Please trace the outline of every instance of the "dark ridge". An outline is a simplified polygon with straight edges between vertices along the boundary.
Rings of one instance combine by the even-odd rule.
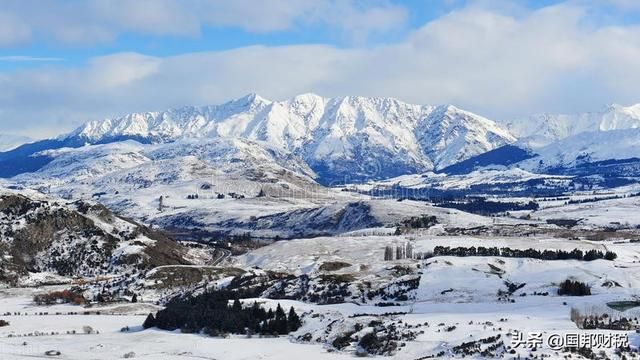
[[[444,173],[450,175],[458,175],[467,174],[479,168],[494,165],[500,165],[507,166],[537,156],[533,153],[514,145],[505,145],[495,149],[460,162],[437,171],[437,173]]]

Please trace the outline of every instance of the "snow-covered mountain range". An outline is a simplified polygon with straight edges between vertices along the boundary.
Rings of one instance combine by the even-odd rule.
[[[601,111],[573,114],[537,114],[524,119],[516,119],[503,123],[509,130],[523,142],[532,147],[541,147],[562,139],[585,132],[591,132],[617,130],[636,128],[640,128],[640,104],[625,107],[617,104],[605,106]]]
[[[452,106],[425,106],[408,104],[392,98],[377,98],[355,97],[327,98],[312,94],[305,94],[283,101],[271,101],[253,94],[220,105],[199,107],[186,107],[159,112],[133,113],[117,118],[88,122],[72,132],[34,147],[35,152],[58,147],[76,147],[86,144],[96,144],[132,139],[145,143],[165,143],[187,138],[241,138],[263,142],[301,158],[318,174],[318,180],[323,183],[356,181],[386,178],[397,175],[442,168],[517,140],[509,131],[488,119]]]
[[[578,133],[551,143],[535,150],[536,156],[521,162],[517,166],[538,173],[552,173],[561,171],[575,173],[578,169],[598,166],[600,169],[593,169],[590,173],[597,173],[606,165],[625,166],[626,175],[631,176],[640,172],[640,128],[631,127],[604,131],[587,131]],[[612,169],[605,170],[613,176]],[[633,169],[628,166],[635,164]]]
[[[80,148],[86,145],[119,144],[126,140],[136,140],[140,151],[127,151],[129,145],[100,148],[103,156],[94,154],[90,148],[85,154],[105,159],[115,156],[130,156],[122,165],[195,155],[223,160],[229,154],[245,153],[244,158],[230,157],[239,163],[251,157],[259,163],[274,162],[281,167],[325,185],[379,180],[430,171],[452,173],[466,173],[488,165],[518,167],[537,172],[580,165],[594,161],[640,158],[636,146],[627,146],[635,141],[636,133],[623,130],[640,128],[640,104],[627,107],[611,105],[598,112],[571,115],[545,114],[499,123],[450,105],[435,106],[410,104],[391,98],[348,97],[328,98],[313,94],[304,94],[282,101],[270,101],[254,93],[219,105],[196,107],[190,106],[158,112],[131,113],[117,118],[90,121],[71,132],[52,139],[42,140],[0,153],[0,178],[44,170],[34,176],[57,174],[76,174],[83,171],[88,175],[103,175],[104,171],[92,174],[99,162],[82,160],[82,152],[61,156],[71,148]],[[214,149],[206,156],[201,149],[212,145]],[[158,149],[159,144],[175,144],[165,148],[165,153]],[[109,160],[107,169],[120,168]],[[22,180],[33,175],[21,175]],[[620,135],[626,140],[617,141]],[[253,151],[258,155],[246,155]]]
[[[637,145],[640,140],[640,104],[629,106],[609,105],[598,112],[571,114],[541,114],[503,123],[518,139],[518,141],[470,158],[444,169],[443,172],[453,174],[467,173],[486,167],[503,166],[521,168],[538,173],[573,174],[587,175],[592,174],[626,176],[640,177],[640,149]]]

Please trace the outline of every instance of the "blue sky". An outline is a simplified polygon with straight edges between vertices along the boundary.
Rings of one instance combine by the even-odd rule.
[[[28,41],[19,41],[7,44],[2,50],[3,56],[27,56],[37,58],[64,61],[67,66],[77,65],[93,57],[119,52],[137,52],[157,56],[167,56],[193,52],[224,50],[253,45],[277,46],[297,44],[330,44],[338,47],[371,46],[399,41],[412,31],[439,17],[470,5],[482,4],[482,2],[455,0],[394,0],[396,1],[370,2],[385,8],[397,8],[403,11],[405,17],[387,31],[373,34],[364,41],[354,42],[345,31],[322,23],[307,23],[295,19],[289,28],[257,31],[244,28],[238,25],[217,25],[204,22],[200,24],[197,34],[180,35],[130,31],[114,28],[116,35],[111,39],[105,40],[73,42],[61,41],[46,35],[47,29],[35,30]],[[588,8],[593,12],[592,20],[597,20],[622,23],[637,22],[639,14],[635,11],[628,11],[629,7],[608,6],[596,3]],[[537,9],[564,2],[555,0],[507,2],[495,7],[508,8]],[[25,61],[3,61],[0,65],[2,70],[9,70],[22,67],[38,65]],[[355,2],[353,6],[366,11],[365,1]],[[24,8],[31,7],[26,0]]]
[[[94,43],[61,42],[42,33],[34,33],[29,41],[19,42],[5,47],[1,52],[7,56],[16,56],[33,57],[34,61],[0,61],[0,69],[9,70],[43,65],[39,62],[47,60],[65,63],[57,65],[72,66],[79,65],[93,57],[119,52],[138,52],[155,56],[170,56],[184,53],[225,50],[254,45],[277,46],[299,44],[330,44],[337,47],[370,46],[399,41],[413,29],[418,28],[425,23],[461,6],[462,1],[417,1],[405,0],[401,1],[378,2],[384,7],[394,7],[402,10],[404,18],[394,28],[367,38],[366,40],[354,42],[343,30],[321,23],[306,23],[297,19],[290,27],[282,29],[256,31],[234,24],[218,26],[213,24],[201,23],[197,34],[182,35],[168,34],[153,34],[146,32],[122,31],[109,41],[98,41]]]
[[[611,102],[627,105],[640,102],[636,84],[640,81],[640,14],[640,2],[629,0],[522,1],[404,0],[233,0],[68,0],[64,1],[4,0],[0,12],[0,133],[24,134],[39,138],[67,131],[85,121],[136,111],[161,110],[169,107],[219,103],[253,91],[271,99],[283,99],[305,91],[327,96],[361,95],[370,96],[393,96],[409,102],[428,104],[451,103],[500,121],[533,113],[594,111]]]

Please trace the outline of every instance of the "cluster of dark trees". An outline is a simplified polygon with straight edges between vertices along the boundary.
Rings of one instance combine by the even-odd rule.
[[[279,303],[275,311],[263,309],[256,301],[250,307],[244,307],[236,297],[231,306],[226,295],[218,292],[209,292],[193,297],[175,299],[169,302],[165,309],[161,310],[154,316],[150,313],[143,325],[144,328],[157,327],[161,329],[172,331],[178,329],[185,333],[193,333],[204,332],[212,336],[217,336],[228,333],[245,334],[283,335],[296,330],[301,326],[301,320],[292,306],[286,314]]]
[[[200,196],[196,193],[197,194],[191,194],[187,196],[187,199],[198,199],[199,197]]]
[[[349,286],[353,280],[352,276],[348,275],[326,274],[322,274],[320,277],[320,284],[316,286],[314,285],[306,295],[309,302],[320,304],[337,304],[344,303],[346,299],[352,296]],[[301,280],[308,283],[308,278],[302,278]]]
[[[500,349],[504,349],[504,341],[499,341],[502,335],[498,334],[498,335],[485,338],[473,341],[465,342],[452,348],[453,353],[457,355],[461,355],[462,357],[471,356],[478,354],[483,358],[490,358],[497,357],[498,354],[496,352]],[[481,345],[489,345],[482,349]]]
[[[569,204],[575,204],[588,203],[600,201],[616,199],[620,199],[630,197],[635,197],[640,196],[640,193],[631,193],[633,194],[625,195],[618,195],[599,197],[588,198],[582,199],[578,199],[570,200],[565,203]]]
[[[457,200],[450,201],[446,200],[435,204],[437,206],[456,209],[467,212],[484,215],[508,212],[508,211],[531,210],[538,210],[539,206],[537,202],[533,201],[529,201],[528,203],[512,202],[507,202],[493,201],[478,197],[479,198],[469,198],[463,201],[455,201]]]
[[[545,223],[555,225],[560,227],[571,228],[577,225],[581,220],[582,219],[547,219]]]
[[[508,247],[501,248],[493,247],[488,248],[482,247],[457,247],[453,248],[446,246],[436,246],[433,251],[432,256],[456,256],[460,257],[473,256],[493,256],[517,258],[532,258],[544,260],[575,260],[590,261],[598,259],[613,260],[617,258],[617,254],[613,252],[609,251],[604,252],[596,250],[589,250],[585,252],[579,249],[575,249],[571,251],[559,250],[539,250],[530,248],[528,249],[512,249]],[[427,254],[425,257],[429,257]]]
[[[591,291],[590,287],[586,284],[578,281],[573,281],[568,279],[560,284],[558,291],[558,295],[577,296],[584,296],[591,295]]]
[[[402,221],[402,225],[407,228],[412,229],[425,228],[429,228],[437,224],[437,217],[430,215],[420,215],[422,216],[411,217]]]
[[[242,199],[246,197],[242,194],[240,194],[233,192],[228,193],[229,196],[234,199]]]
[[[608,316],[587,316],[582,321],[581,328],[589,330],[592,329],[622,330],[633,330],[638,329],[638,324],[636,320],[629,319],[624,317],[615,320]]]
[[[363,357],[370,355],[391,355],[395,353],[399,347],[404,347],[407,341],[415,340],[418,334],[418,331],[403,331],[400,327],[395,324],[385,326],[380,322],[376,320],[369,322],[368,326],[375,329],[359,338],[356,334],[364,328],[364,324],[358,323],[354,326],[353,330],[345,332],[334,339],[332,343],[333,347],[339,350],[342,350],[353,343],[357,341],[357,347],[356,356]]]

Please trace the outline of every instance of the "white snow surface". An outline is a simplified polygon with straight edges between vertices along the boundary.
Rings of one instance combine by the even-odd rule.
[[[621,159],[640,158],[640,128],[629,128],[604,131],[592,131],[579,133],[552,143],[536,150],[537,156],[519,163],[517,166],[536,172],[543,172],[546,167],[573,167],[581,164],[613,159]]]
[[[527,118],[508,121],[503,123],[508,129],[526,144],[535,148],[545,146],[553,142],[584,132],[619,130],[640,128],[640,104],[631,105],[627,107],[615,104],[604,107],[601,111],[573,114],[543,114],[533,115]]]

